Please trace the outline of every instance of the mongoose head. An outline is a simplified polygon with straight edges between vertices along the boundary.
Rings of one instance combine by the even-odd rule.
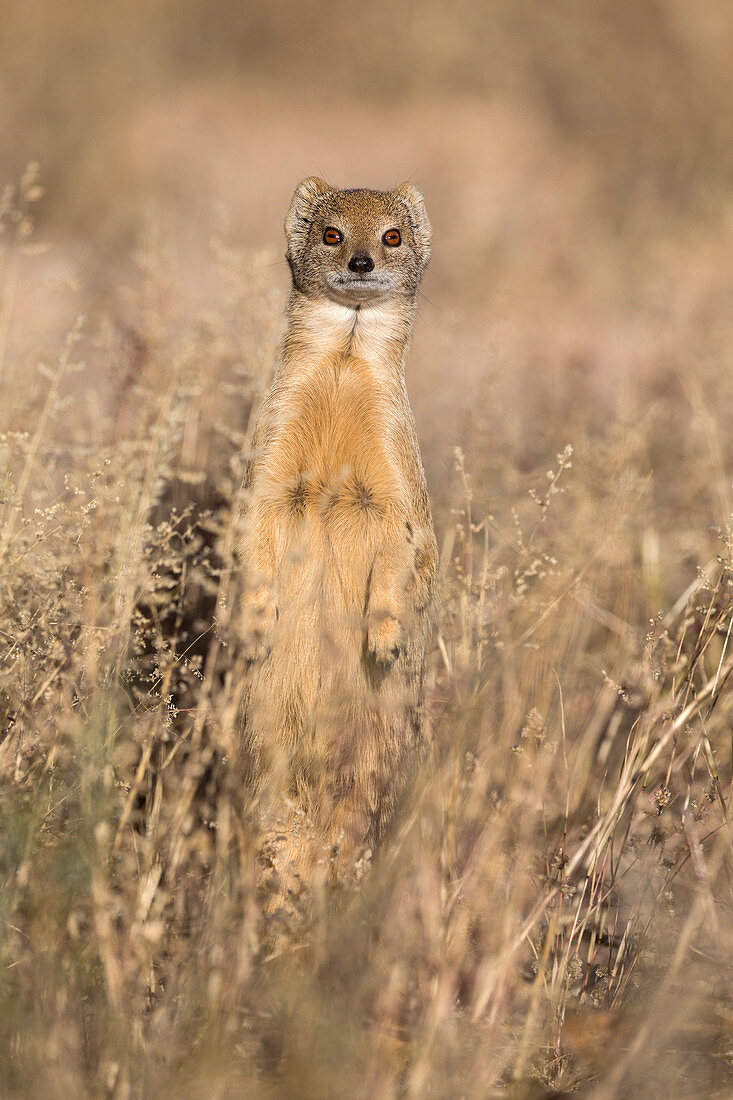
[[[341,190],[333,188],[317,177],[309,177],[301,182],[294,194],[285,222],[285,230],[288,246],[286,257],[290,265],[295,288],[310,298],[326,297],[341,304],[356,308],[395,298],[414,298],[430,255],[431,230],[422,195],[411,183],[405,183],[393,191],[386,192],[363,189]]]

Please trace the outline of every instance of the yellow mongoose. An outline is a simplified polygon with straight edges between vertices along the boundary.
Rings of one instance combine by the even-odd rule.
[[[409,183],[389,192],[334,189],[318,178],[307,178],[296,189],[285,223],[292,282],[287,328],[275,377],[257,417],[245,487],[244,533],[237,551],[245,574],[244,639],[249,665],[244,703],[245,744],[255,771],[281,795],[270,858],[298,874],[309,864],[337,862],[341,875],[382,835],[407,780],[419,740],[419,706],[436,566],[436,546],[426,484],[403,375],[417,292],[430,252],[431,230],[421,194]]]

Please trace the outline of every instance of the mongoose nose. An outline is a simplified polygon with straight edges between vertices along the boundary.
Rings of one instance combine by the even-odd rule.
[[[374,268],[374,262],[370,255],[363,253],[357,253],[353,255],[348,264],[349,270],[357,274],[362,275],[372,271]]]

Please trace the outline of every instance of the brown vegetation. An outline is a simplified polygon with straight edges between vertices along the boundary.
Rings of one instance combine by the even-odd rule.
[[[330,2],[313,11],[277,0],[261,12],[163,1],[127,7],[34,1],[3,14],[0,133],[11,188],[2,199],[0,298],[0,1090],[5,1096],[538,1096],[577,1091],[597,1097],[731,1094],[731,722],[733,322],[733,140],[729,132],[731,13],[722,0],[691,10],[686,0],[512,5],[375,3],[364,13]],[[232,547],[249,412],[267,384],[285,301],[280,222],[295,181],[318,169],[339,183],[389,186],[412,174],[428,200],[436,240],[408,375],[441,545],[440,612],[428,680],[430,749],[399,828],[355,889],[320,894],[303,941],[274,955],[262,943],[252,807],[236,767],[239,654]]]

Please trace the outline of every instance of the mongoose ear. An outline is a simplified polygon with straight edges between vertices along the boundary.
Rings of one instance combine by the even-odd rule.
[[[420,251],[423,263],[426,264],[430,256],[430,251],[432,236],[432,227],[428,217],[423,196],[419,190],[411,183],[405,182],[395,190],[394,194],[404,203],[408,211],[417,247]]]
[[[285,221],[285,232],[288,245],[288,255],[297,254],[306,241],[311,223],[313,219],[313,208],[318,198],[332,190],[323,180],[317,177],[308,177],[299,184],[294,193]]]

